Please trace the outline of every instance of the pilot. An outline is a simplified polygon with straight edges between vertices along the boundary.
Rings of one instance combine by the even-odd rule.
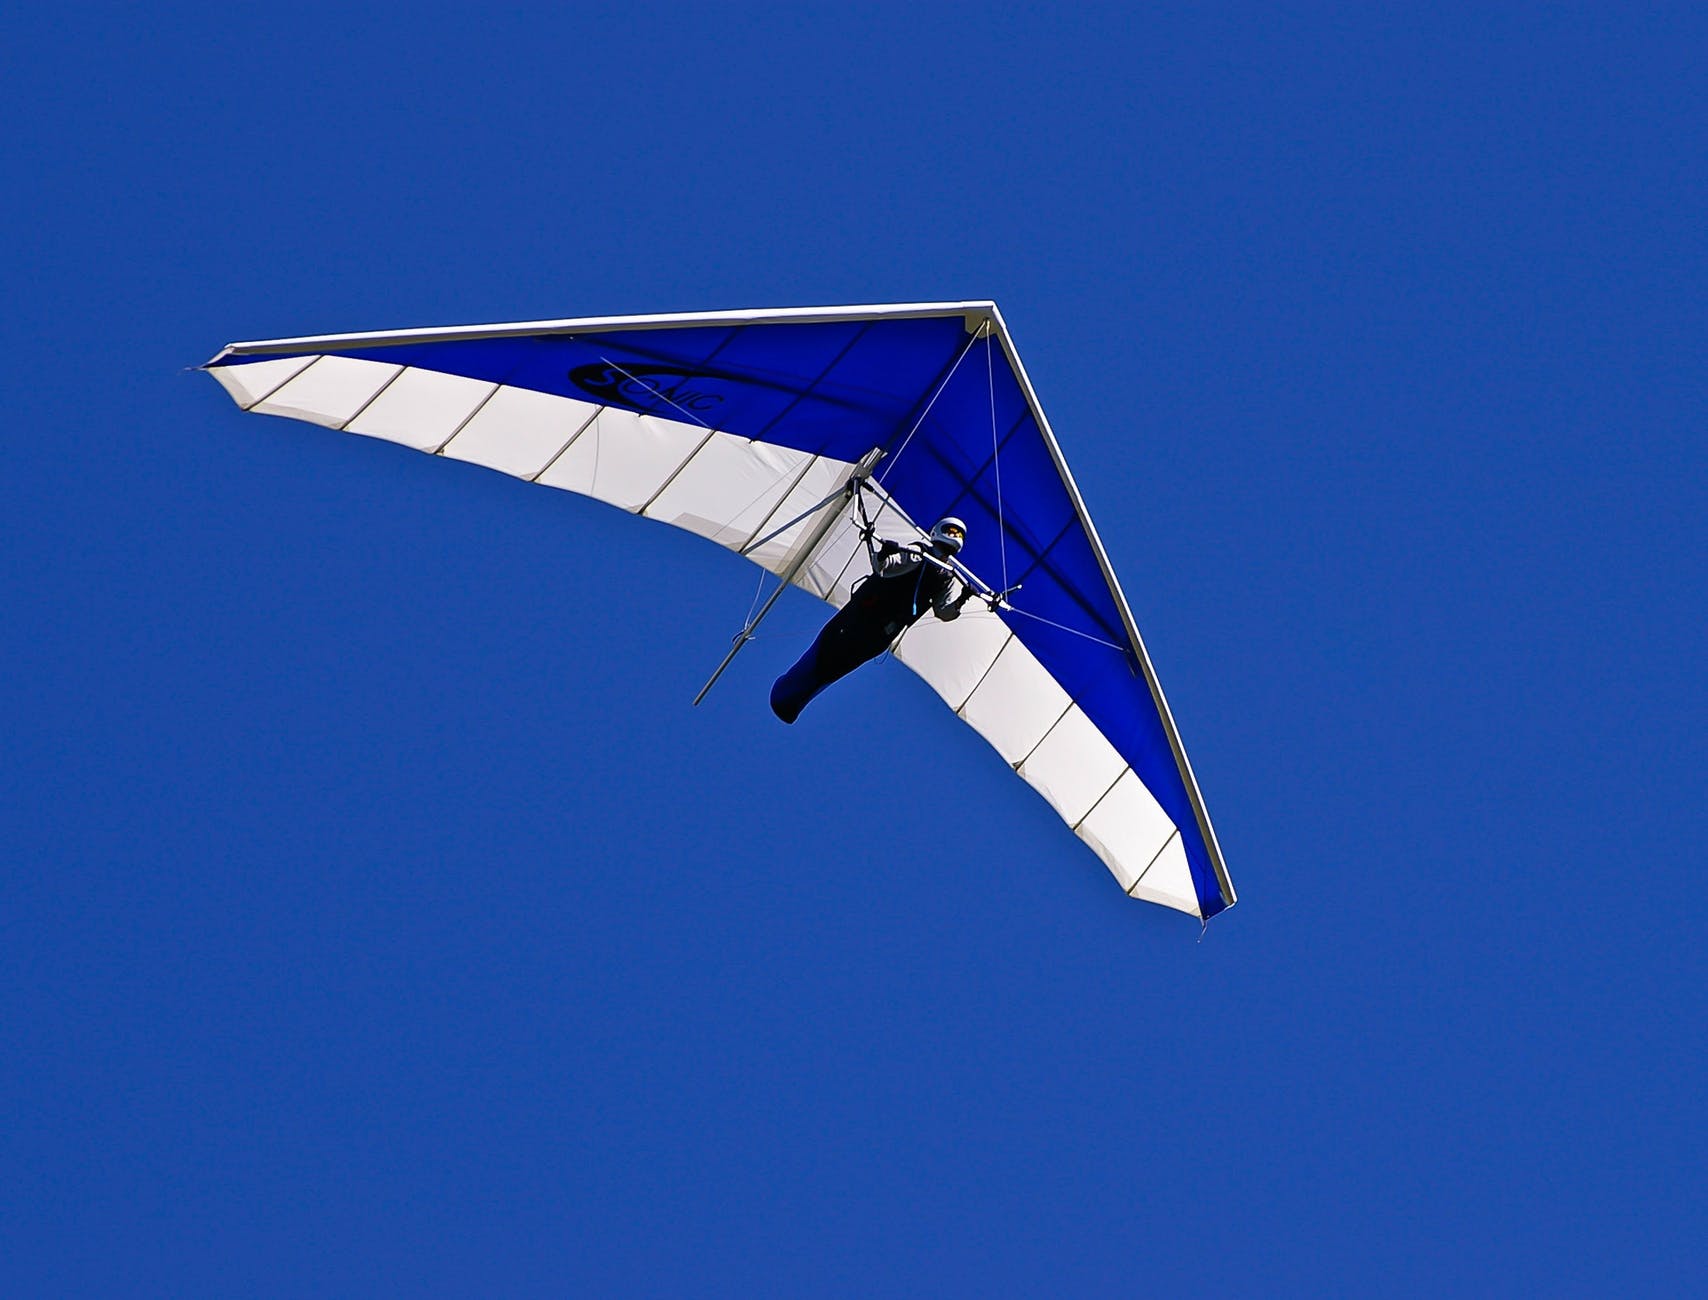
[[[954,576],[947,561],[961,550],[967,533],[963,521],[947,516],[934,525],[927,542],[903,545],[887,539],[875,545],[869,525],[864,533],[873,572],[856,584],[847,604],[833,616],[801,658],[774,684],[770,697],[771,708],[782,721],[792,724],[815,695],[860,665],[882,654],[898,636],[930,610],[943,622],[956,619],[974,591]]]

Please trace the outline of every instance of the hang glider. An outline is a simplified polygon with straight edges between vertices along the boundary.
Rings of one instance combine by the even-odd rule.
[[[858,527],[868,511],[880,537],[914,542],[943,514],[968,521],[968,543],[957,560],[987,598],[950,624],[926,618],[902,636],[894,652],[997,750],[1102,860],[1129,895],[1208,919],[1236,900],[1198,785],[1132,615],[999,312],[990,301],[596,318],[233,343],[205,365],[242,409],[324,424],[588,496],[707,537],[840,608],[866,567]]]

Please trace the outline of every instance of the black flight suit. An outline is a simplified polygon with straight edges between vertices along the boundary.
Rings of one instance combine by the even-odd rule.
[[[926,549],[918,545],[902,546],[886,539],[871,555],[873,573],[857,584],[848,603],[831,619],[797,663],[774,684],[770,699],[774,713],[790,724],[819,692],[860,665],[882,654],[904,630],[930,610],[945,622],[957,618],[972,592],[943,568],[925,559]]]

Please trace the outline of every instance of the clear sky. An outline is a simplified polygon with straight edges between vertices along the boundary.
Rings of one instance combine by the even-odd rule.
[[[896,5],[827,16],[813,7],[158,6],[17,12],[1,53],[6,455],[0,637],[0,1288],[10,1295],[1676,1294],[1704,1287],[1704,693],[1708,128],[1700,5],[1190,7],[1137,17],[1119,8]],[[968,298],[999,303],[1114,560],[1190,751],[1242,901],[1210,926],[1132,900],[989,748],[897,663],[864,668],[785,729],[764,696],[828,610],[793,593],[701,709],[688,706],[747,612],[758,572],[715,546],[582,499],[334,431],[240,414],[197,365],[235,338],[603,314]]]

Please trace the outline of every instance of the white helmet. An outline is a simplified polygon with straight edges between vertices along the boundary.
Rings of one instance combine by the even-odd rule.
[[[966,533],[966,526],[960,519],[953,517],[945,517],[937,522],[930,534],[930,541],[934,544],[945,548],[950,555],[958,553],[964,544]]]

